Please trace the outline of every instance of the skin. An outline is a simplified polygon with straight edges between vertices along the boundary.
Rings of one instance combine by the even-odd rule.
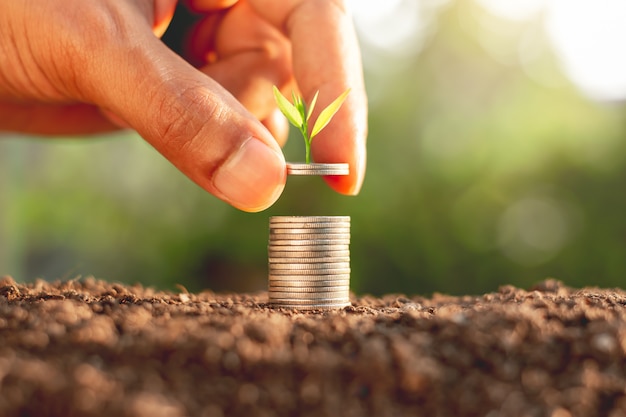
[[[367,126],[367,105],[358,46],[351,21],[341,0],[188,0],[187,5],[204,16],[194,29],[185,59],[174,53],[159,40],[171,20],[177,0],[22,0],[0,2],[0,130],[50,135],[89,134],[131,127],[191,179],[217,197],[244,211],[260,211],[274,203],[283,190],[286,179],[285,163],[280,147],[287,138],[287,123],[273,102],[271,86],[276,84],[287,96],[296,89],[308,102],[319,89],[318,109],[322,109],[349,87],[353,90],[332,123],[314,139],[312,152],[315,162],[350,162],[350,176],[325,178],[330,186],[341,194],[356,195],[360,190],[365,170],[365,142]]]

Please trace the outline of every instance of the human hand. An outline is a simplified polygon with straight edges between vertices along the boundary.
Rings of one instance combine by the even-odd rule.
[[[191,49],[201,60],[200,71],[169,50],[155,35],[161,35],[172,17],[176,0],[52,0],[45,2],[2,2],[0,9],[0,129],[48,134],[101,132],[122,124],[134,129],[183,172],[207,191],[245,211],[259,211],[271,205],[283,190],[286,172],[284,160],[277,142],[286,139],[286,125],[272,101],[271,85],[277,85],[287,91],[297,85],[307,100],[320,89],[319,109],[348,87],[353,91],[334,121],[334,127],[317,136],[312,150],[317,162],[350,162],[351,172],[348,177],[329,177],[328,181],[336,191],[355,195],[360,189],[365,169],[366,105],[358,48],[351,23],[340,1],[316,0],[188,0],[191,7],[207,14],[191,40]]]

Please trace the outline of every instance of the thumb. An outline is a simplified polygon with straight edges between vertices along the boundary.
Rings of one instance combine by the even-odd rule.
[[[282,192],[286,179],[285,161],[281,149],[267,129],[230,94],[216,82],[190,65],[169,49],[154,35],[149,24],[140,25],[135,21],[114,32],[115,40],[99,43],[97,52],[91,55],[81,76],[89,100],[120,118],[137,132],[181,171],[203,188],[219,198],[244,211],[260,211],[272,205]]]

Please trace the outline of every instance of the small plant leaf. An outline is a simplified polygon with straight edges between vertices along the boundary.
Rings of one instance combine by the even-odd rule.
[[[307,122],[309,120],[311,116],[317,100],[319,91],[319,89],[315,94],[309,106],[308,113],[306,118]]]
[[[330,121],[339,109],[350,91],[350,88],[343,93],[336,99],[327,107],[322,111],[316,120],[310,135],[310,139],[317,135]]]
[[[275,85],[273,89],[275,99],[279,109],[291,123],[295,126],[299,128],[301,127],[304,121],[300,111],[298,111],[297,107],[290,103],[287,98],[285,98]]]

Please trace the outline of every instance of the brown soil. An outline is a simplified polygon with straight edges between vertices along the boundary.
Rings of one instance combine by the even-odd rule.
[[[353,306],[337,312],[301,313],[268,309],[265,294],[218,295],[211,292],[176,294],[88,279],[77,281],[20,285],[8,277],[0,281],[0,416],[446,416],[626,416],[626,291],[590,288],[575,290],[554,281],[545,281],[529,291],[508,287],[484,296],[455,297],[436,294],[430,298],[390,295],[382,298],[354,297]]]

